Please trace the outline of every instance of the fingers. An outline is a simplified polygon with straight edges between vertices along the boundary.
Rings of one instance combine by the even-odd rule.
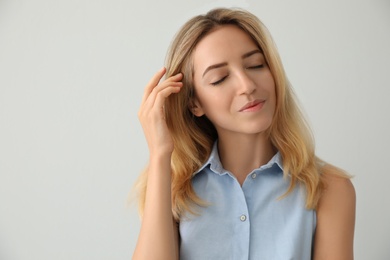
[[[152,105],[154,105],[154,103],[156,100],[157,96],[163,97],[165,98],[168,97],[163,94],[160,94],[160,92],[168,88],[171,89],[173,86],[173,88],[182,87],[183,84],[182,83],[180,80],[182,79],[182,74],[180,73],[178,74],[173,76],[165,80],[156,86],[154,87],[149,96],[147,99],[147,103],[148,102]],[[171,91],[164,91],[165,94]]]
[[[153,105],[155,101],[157,94],[164,89],[168,87],[181,87],[183,82],[179,81],[182,79],[182,74],[180,73],[170,77],[159,83],[162,77],[165,73],[166,68],[163,68],[163,69],[156,73],[146,87],[143,99],[143,104],[150,103],[148,104]]]
[[[154,75],[146,86],[144,93],[143,100],[142,98],[142,103],[144,103],[147,98],[150,94],[154,88],[159,82],[163,76],[166,72],[166,68],[164,67],[163,67]]]
[[[180,73],[170,77],[161,82],[160,81],[163,76],[166,72],[166,70],[164,67],[155,74],[147,85],[145,89],[145,93],[144,94],[143,99],[139,113],[139,115],[150,112],[155,113],[162,115],[162,109],[164,105],[165,99],[170,95],[174,93],[178,93],[183,85],[183,83],[181,82],[183,75]]]
[[[165,101],[165,100],[167,97],[174,93],[178,93],[180,91],[181,87],[182,86],[168,86],[157,93],[156,96],[155,101],[153,105],[154,107],[162,109],[160,110],[161,112],[164,105]]]

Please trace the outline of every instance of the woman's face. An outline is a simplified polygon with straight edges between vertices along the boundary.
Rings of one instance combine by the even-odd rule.
[[[210,33],[198,43],[193,53],[195,97],[192,112],[197,116],[205,115],[214,124],[219,136],[235,134],[255,134],[262,133],[270,127],[274,114],[276,101],[274,80],[263,55],[250,36],[236,26],[228,25],[218,28]]]

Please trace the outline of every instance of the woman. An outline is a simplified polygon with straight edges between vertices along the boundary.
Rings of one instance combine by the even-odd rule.
[[[149,165],[140,178],[138,183],[142,224],[133,259],[343,259],[353,259],[353,239],[355,215],[355,191],[347,175],[337,168],[325,163],[315,156],[313,140],[289,85],[276,49],[266,28],[255,16],[246,11],[233,9],[215,9],[204,15],[195,17],[185,24],[175,38],[168,54],[166,68],[161,69],[151,80],[146,87],[139,115],[148,144],[150,155]]]

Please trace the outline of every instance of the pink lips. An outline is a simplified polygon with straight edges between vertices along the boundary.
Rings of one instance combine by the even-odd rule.
[[[265,100],[256,100],[249,102],[238,111],[240,112],[254,112],[259,110],[263,107]]]

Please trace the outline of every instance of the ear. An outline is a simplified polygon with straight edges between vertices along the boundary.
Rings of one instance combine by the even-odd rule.
[[[195,96],[191,101],[190,104],[190,109],[193,115],[196,115],[194,116],[200,117],[204,115],[205,114],[199,102]]]

